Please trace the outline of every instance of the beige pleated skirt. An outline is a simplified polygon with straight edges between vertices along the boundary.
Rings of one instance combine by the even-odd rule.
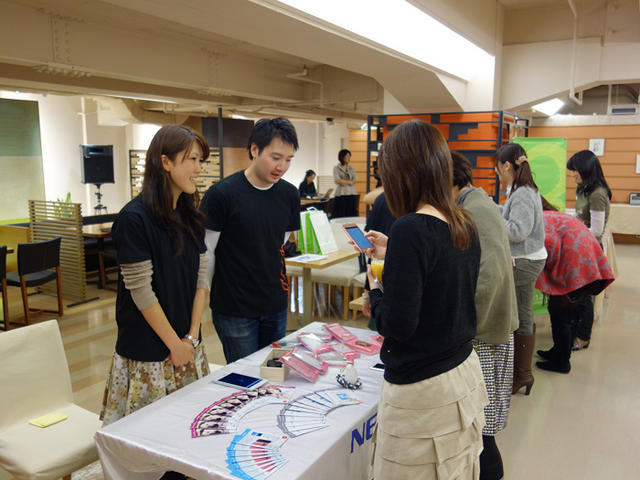
[[[383,382],[378,410],[378,422],[374,460],[374,480],[424,479],[453,480],[479,479],[479,455],[482,450],[482,431],[484,424],[484,407],[489,403],[478,355],[472,351],[469,357],[459,366],[435,377],[411,384],[399,385]]]

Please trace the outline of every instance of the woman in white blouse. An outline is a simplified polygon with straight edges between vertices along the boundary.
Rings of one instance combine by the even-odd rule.
[[[358,204],[359,196],[354,186],[357,180],[356,172],[350,164],[351,156],[351,152],[346,149],[341,149],[338,155],[339,165],[336,165],[333,170],[333,176],[336,184],[335,195],[332,212],[332,218],[358,216]]]

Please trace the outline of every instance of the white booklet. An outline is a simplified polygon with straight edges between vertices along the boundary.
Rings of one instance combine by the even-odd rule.
[[[294,257],[289,257],[288,260],[296,262],[305,263],[316,261],[328,258],[328,256],[326,255],[314,254],[304,254]]]

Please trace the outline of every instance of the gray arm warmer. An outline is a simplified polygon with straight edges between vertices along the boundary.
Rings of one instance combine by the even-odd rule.
[[[151,281],[153,272],[153,268],[151,260],[145,260],[145,261],[126,264],[121,264],[120,267],[125,287],[130,291],[133,300],[138,309],[142,311],[152,306],[158,302],[157,298],[151,286]]]
[[[201,289],[210,290],[210,285],[208,279],[208,274],[207,274],[209,259],[207,252],[205,252],[200,254],[200,260],[198,274],[196,289]]]

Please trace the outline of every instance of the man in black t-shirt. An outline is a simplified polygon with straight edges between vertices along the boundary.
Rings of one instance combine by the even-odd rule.
[[[210,301],[213,323],[223,346],[225,357],[228,363],[246,356],[282,337],[286,334],[288,285],[285,266],[283,246],[290,233],[298,230],[300,223],[298,189],[281,178],[288,169],[298,145],[297,134],[291,122],[284,118],[260,119],[254,126],[247,146],[252,163],[246,170],[235,173],[209,188],[203,198],[201,207],[206,215],[206,245],[210,256],[208,278],[212,279]]]

